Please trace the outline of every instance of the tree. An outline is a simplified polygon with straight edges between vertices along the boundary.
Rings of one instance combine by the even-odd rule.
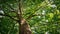
[[[21,4],[22,6],[22,0],[18,0],[18,11],[16,12],[18,17],[18,20],[17,20],[10,16],[5,14],[1,14],[1,15],[10,17],[11,18],[19,22],[19,34],[31,34],[31,30],[28,24],[24,18],[22,16],[22,11],[21,6],[22,8]],[[9,4],[7,4],[9,7],[15,11]],[[3,0],[1,0],[1,1],[2,1]],[[7,1],[8,0],[6,0],[6,1]],[[4,0],[4,2],[5,2],[5,1]]]
[[[60,31],[59,31],[60,29],[59,29],[60,27],[59,28],[60,20],[59,20],[60,19],[60,10],[59,10],[60,9],[59,7],[59,4],[60,4],[59,2],[60,2],[59,0],[10,0],[10,1],[9,0],[5,0],[3,1],[3,0],[0,0],[0,3],[1,5],[0,6],[1,6],[1,9],[0,9],[1,11],[4,11],[4,14],[2,14],[3,12],[1,12],[1,14],[0,15],[2,15],[1,21],[2,21],[0,25],[2,24],[5,24],[0,27],[3,28],[1,31],[2,32],[2,34],[7,34],[8,31],[8,34],[13,34],[14,33],[14,34],[16,34],[16,33],[14,33],[16,30],[14,28],[16,27],[14,25],[16,25],[18,23],[19,24],[19,34],[47,34],[48,32],[49,34],[60,34]],[[6,33],[5,32],[3,33],[2,31],[3,31],[3,29],[4,29],[4,31],[6,30]],[[11,21],[14,21],[11,23]],[[7,26],[7,24],[9,24],[8,26]],[[13,33],[10,33],[10,32],[13,32]],[[7,27],[5,27],[6,25]],[[18,26],[16,28],[18,28]],[[11,25],[9,26],[9,25]],[[1,17],[1,16],[0,17]],[[10,24],[9,24],[10,23]],[[11,26],[11,27],[10,27]],[[9,28],[8,27],[9,27]],[[5,29],[4,28],[5,28]],[[10,29],[10,30],[9,30]],[[14,29],[14,30],[13,29]],[[13,31],[12,30],[13,30]],[[14,31],[14,32],[13,31]]]

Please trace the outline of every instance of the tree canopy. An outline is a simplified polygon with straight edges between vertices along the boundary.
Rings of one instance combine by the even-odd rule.
[[[22,16],[25,20],[26,19],[27,22],[30,26],[31,31],[32,29],[32,34],[60,34],[60,0],[22,0],[20,3],[23,3],[21,5],[22,9],[21,7],[22,11]],[[0,34],[18,34],[19,30],[19,25],[18,21],[19,19],[17,14],[19,6],[17,5],[19,5],[19,0],[0,0]]]

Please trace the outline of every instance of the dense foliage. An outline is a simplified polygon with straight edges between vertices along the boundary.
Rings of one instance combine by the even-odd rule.
[[[60,0],[23,0],[22,5],[24,7],[22,9],[23,9],[23,15],[22,16],[26,19],[31,28],[32,31],[32,34],[60,34]],[[16,16],[18,15],[16,13],[17,11],[16,10],[18,10],[18,0],[0,0],[0,14],[3,14],[3,13],[6,14],[5,16],[4,15],[2,16],[0,15],[0,34],[18,34],[18,31],[19,29],[18,29],[19,24],[15,21],[18,20]],[[14,17],[16,20],[11,19],[11,17]],[[14,12],[14,9],[17,9],[15,10],[16,12]],[[3,12],[1,12],[1,9]],[[9,15],[9,16],[6,16],[6,15]],[[29,17],[29,19],[27,19]],[[13,8],[15,8],[13,9]],[[11,7],[12,7],[12,8]],[[13,9],[13,10],[12,10]]]

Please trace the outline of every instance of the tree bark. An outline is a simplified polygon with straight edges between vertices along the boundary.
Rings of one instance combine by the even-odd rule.
[[[27,23],[25,19],[23,19],[22,14],[22,0],[19,0],[18,3],[19,5],[18,12],[17,16],[18,14],[19,24],[19,34],[32,34],[29,24]]]
[[[32,34],[31,31],[29,24],[27,23],[25,19],[22,19],[19,27],[20,27],[20,31],[19,34]]]

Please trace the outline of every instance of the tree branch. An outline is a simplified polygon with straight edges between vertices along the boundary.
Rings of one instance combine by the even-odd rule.
[[[19,11],[15,9],[9,4],[7,2],[6,4],[8,7],[11,8],[9,9],[10,11],[16,13],[17,14],[17,12],[16,11]],[[10,9],[11,9],[11,10]]]
[[[29,15],[31,16],[28,16],[27,20],[28,18],[28,20],[32,18],[34,16],[38,16],[33,14],[38,11],[41,7],[42,6],[38,7],[35,11],[34,9],[35,12],[31,14]]]
[[[27,18],[27,19],[25,20],[30,19],[35,16],[44,16],[40,14],[33,14]]]
[[[15,10],[10,4],[6,3],[6,5],[14,11],[15,11]]]
[[[2,16],[6,16],[16,21],[19,21],[16,19],[13,18],[15,17],[12,17],[6,14],[0,14]]]
[[[44,5],[45,6],[41,5],[37,4],[37,5],[34,9],[35,12],[33,13],[29,16],[28,16],[27,20],[28,18],[31,19],[29,17],[31,16],[32,19],[33,14],[39,10],[40,9],[46,6]],[[43,2],[41,4],[45,2],[43,0]],[[36,9],[36,10],[35,11],[35,9]]]

